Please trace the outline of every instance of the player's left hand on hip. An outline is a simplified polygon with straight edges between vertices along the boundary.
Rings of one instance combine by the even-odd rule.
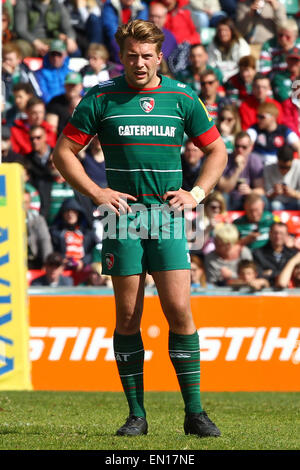
[[[166,201],[168,200],[169,205],[174,209],[182,211],[186,208],[187,209],[192,209],[196,207],[197,205],[196,201],[190,193],[190,192],[186,191],[182,189],[180,189],[176,191],[167,191],[163,196],[163,200]]]

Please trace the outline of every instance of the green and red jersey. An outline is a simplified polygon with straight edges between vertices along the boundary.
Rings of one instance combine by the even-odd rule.
[[[65,136],[82,145],[86,145],[93,136],[98,134],[105,157],[107,180],[110,188],[136,196],[139,202],[144,204],[163,203],[162,197],[166,191],[179,189],[182,184],[182,172],[180,155],[184,132],[200,147],[208,145],[220,136],[205,107],[191,88],[182,83],[163,76],[158,87],[151,89],[136,89],[129,86],[123,75],[92,88],[83,98],[75,110],[72,117],[63,132]]]

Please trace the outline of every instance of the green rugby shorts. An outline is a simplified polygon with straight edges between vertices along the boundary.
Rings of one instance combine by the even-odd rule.
[[[136,211],[132,213],[123,214],[119,217],[112,215],[108,217],[109,223],[104,228],[104,235],[102,251],[102,274],[114,276],[124,276],[138,274],[145,272],[190,269],[190,257],[185,232],[185,221],[182,213],[175,214],[166,204],[155,209]]]

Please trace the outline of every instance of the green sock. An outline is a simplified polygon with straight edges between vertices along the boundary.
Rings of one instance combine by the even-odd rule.
[[[176,372],[185,406],[185,413],[199,413],[203,410],[201,405],[200,390],[200,355],[199,338],[197,330],[194,334],[188,335],[181,335],[169,331],[169,355]]]
[[[114,331],[114,352],[120,377],[130,410],[130,414],[137,416],[145,417],[146,415],[144,404],[143,366],[144,364],[144,349],[142,339],[140,332],[133,335],[121,335]]]

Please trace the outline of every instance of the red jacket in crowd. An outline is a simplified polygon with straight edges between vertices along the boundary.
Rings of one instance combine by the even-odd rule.
[[[14,121],[14,125],[11,127],[11,137],[12,147],[13,151],[22,155],[28,154],[32,151],[32,147],[30,139],[29,132],[30,128],[26,120],[18,119]],[[55,133],[50,125],[47,121],[43,121],[41,125],[45,130],[47,135],[47,142],[53,149],[55,146],[57,137]]]
[[[243,130],[246,130],[252,126],[257,122],[257,117],[259,102],[253,95],[251,95],[243,101],[240,107],[241,126]],[[279,113],[277,121],[278,125],[283,123],[282,108],[279,102],[271,98],[266,98],[266,102],[275,104],[278,109]]]
[[[284,124],[292,130],[300,137],[300,117],[299,108],[292,102],[291,98],[287,99],[281,103],[283,112],[283,124]]]
[[[191,14],[189,10],[184,8],[189,4],[189,0],[177,0],[176,7],[172,10],[168,12],[166,22],[164,26],[167,29],[172,32],[176,39],[178,44],[186,41],[192,44],[196,44],[201,43],[201,39],[199,34],[196,29],[192,19]]]

